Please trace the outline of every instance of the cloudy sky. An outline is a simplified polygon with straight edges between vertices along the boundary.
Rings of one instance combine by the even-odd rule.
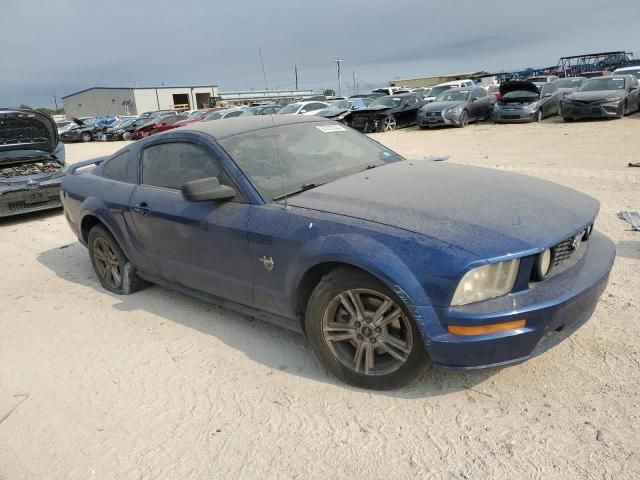
[[[555,64],[560,56],[625,49],[640,55],[640,0],[535,0],[531,2],[492,0],[458,0],[454,2],[422,0],[328,0],[312,2],[303,0],[240,0],[223,2],[207,0],[62,0],[50,1],[0,0],[0,105],[53,106],[53,95],[60,97],[91,86],[125,86],[215,84],[222,90],[261,89],[265,87],[257,49],[262,49],[269,88],[294,88],[293,64],[299,64],[299,88],[323,89],[337,86],[335,58],[343,59],[343,85],[347,94],[355,71],[361,90],[382,85],[394,78],[477,70],[500,71]]]

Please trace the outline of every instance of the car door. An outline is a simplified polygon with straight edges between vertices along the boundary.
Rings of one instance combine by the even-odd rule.
[[[396,114],[398,127],[405,127],[411,125],[416,122],[417,116],[417,106],[419,101],[416,95],[410,95],[403,98],[402,102],[401,110]]]
[[[250,209],[240,194],[233,200],[222,201],[188,202],[182,197],[180,189],[183,184],[193,180],[211,177],[217,177],[221,183],[237,188],[223,169],[218,156],[213,149],[203,144],[169,137],[169,139],[150,143],[142,149],[139,159],[140,180],[130,200],[133,221],[138,239],[153,270],[151,274],[171,283],[175,283],[222,298],[245,304],[252,304],[252,277],[248,257],[248,243],[246,229]]]

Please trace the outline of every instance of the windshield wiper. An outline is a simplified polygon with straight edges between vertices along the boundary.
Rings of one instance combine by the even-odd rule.
[[[304,184],[302,185],[297,189],[287,193],[278,196],[273,199],[274,200],[280,200],[286,197],[287,197],[300,193],[304,192],[304,191],[319,187],[320,186],[325,184],[323,183],[307,183],[309,184]]]

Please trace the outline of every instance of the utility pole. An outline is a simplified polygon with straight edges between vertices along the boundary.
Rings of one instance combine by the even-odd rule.
[[[298,90],[298,64],[294,65],[295,81],[295,90]]]
[[[342,84],[341,71],[341,65],[343,61],[342,59],[336,59],[335,61],[337,65],[338,83],[338,96],[341,96],[341,88]]]
[[[354,70],[353,75],[353,91],[356,95],[358,92],[356,78],[356,74]]]
[[[52,96],[54,97],[54,101],[56,113],[57,112],[58,108],[56,95]]]

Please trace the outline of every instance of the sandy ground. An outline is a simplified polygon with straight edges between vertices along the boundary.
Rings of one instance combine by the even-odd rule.
[[[469,374],[453,374],[431,371],[405,389],[383,393],[359,390],[335,381],[318,363],[302,337],[159,287],[152,287],[130,297],[113,296],[100,288],[84,248],[76,241],[59,211],[0,222],[0,300],[0,479],[267,479],[310,478],[611,479],[640,478],[640,236],[615,216],[620,209],[640,209],[640,169],[626,167],[628,161],[640,161],[640,114],[618,121],[563,124],[553,119],[538,125],[473,125],[466,129],[408,130],[376,135],[377,139],[414,159],[430,154],[448,154],[451,161],[520,172],[558,182],[597,197],[603,204],[597,227],[616,241],[618,252],[610,283],[592,319],[571,338],[549,352],[520,366]],[[71,162],[117,150],[120,144],[68,145]]]

